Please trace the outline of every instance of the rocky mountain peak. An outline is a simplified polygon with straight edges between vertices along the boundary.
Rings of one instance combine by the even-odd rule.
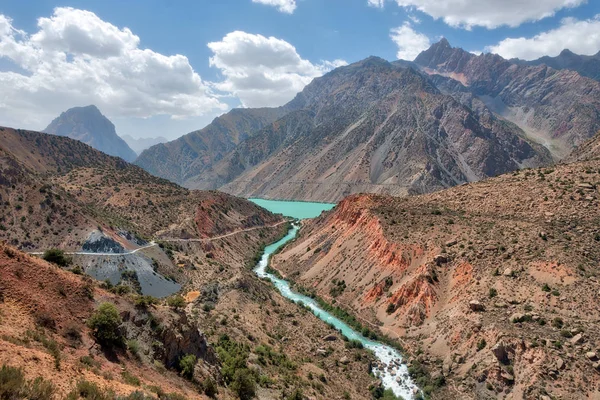
[[[568,49],[563,49],[559,55],[559,57],[577,57],[577,55],[570,50]]]
[[[123,158],[127,161],[132,161],[136,158],[136,154],[127,144],[124,140],[117,135],[114,124],[106,117],[105,117],[95,105],[89,105],[82,107],[74,107],[64,112],[50,123],[44,132],[60,136],[64,136],[81,141],[107,154]]]
[[[450,67],[454,69],[460,66],[464,66],[474,55],[460,48],[455,48],[451,46],[447,39],[442,38],[439,42],[435,43],[428,49],[422,52],[415,58],[414,62],[423,67],[437,69],[442,65]]]

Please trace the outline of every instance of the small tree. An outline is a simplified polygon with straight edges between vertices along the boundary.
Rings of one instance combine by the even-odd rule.
[[[72,261],[71,258],[65,255],[63,250],[57,249],[50,249],[45,251],[42,258],[47,261],[58,265],[62,267],[66,267],[70,265]]]
[[[238,369],[235,373],[230,387],[234,393],[236,393],[241,400],[249,400],[255,397],[256,393],[256,383],[254,377],[248,369]]]
[[[179,367],[181,375],[187,379],[192,380],[197,359],[195,355],[189,354],[180,359],[179,363]]]
[[[88,321],[89,328],[92,329],[92,334],[96,341],[102,346],[112,346],[123,347],[124,339],[121,329],[122,320],[115,305],[108,303],[102,303],[90,318]]]

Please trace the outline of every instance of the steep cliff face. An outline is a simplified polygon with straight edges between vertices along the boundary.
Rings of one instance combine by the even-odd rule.
[[[242,109],[235,109],[217,118],[205,128],[190,133],[174,141],[158,144],[147,149],[136,159],[135,164],[145,169],[153,175],[168,179],[179,184],[197,189],[217,189],[222,182],[209,180],[196,179],[191,182],[187,181],[203,175],[206,171],[211,169],[212,165],[231,151],[241,142],[250,137],[257,131],[286,114],[289,110],[285,107],[278,108]]]
[[[294,102],[302,104],[302,110],[293,112],[260,131],[217,164],[214,170],[223,172],[220,177],[224,182],[241,172],[241,175],[221,189],[235,195],[327,201],[337,201],[347,195],[358,192],[372,192],[398,195],[429,192],[513,170],[525,166],[537,166],[550,161],[547,150],[528,141],[517,127],[501,123],[492,115],[482,118],[450,96],[442,94],[429,79],[410,68],[400,67],[375,57],[338,69],[310,84]]]
[[[556,70],[544,64],[532,66],[516,64],[494,54],[484,54],[477,56],[461,49],[452,47],[444,38],[419,55],[414,62],[429,74],[441,74],[460,82],[477,96],[496,113],[515,123],[526,132],[528,136],[546,146],[558,159],[566,156],[572,149],[592,136],[600,129],[600,83],[570,70]]]
[[[122,138],[117,135],[115,128],[111,121],[102,114],[97,107],[92,105],[85,107],[78,107],[72,108],[64,112],[50,123],[44,132],[61,136],[66,136],[73,139],[78,140],[96,149],[113,156],[120,157],[129,162],[133,161],[137,155]]]
[[[433,375],[444,376],[449,384],[438,394],[450,398],[484,398],[497,390],[515,398],[536,398],[544,393],[574,399],[599,395],[594,386],[600,381],[595,355],[587,354],[597,350],[600,335],[593,322],[600,316],[594,305],[598,297],[597,282],[600,234],[596,225],[600,222],[600,163],[597,159],[586,162],[519,172],[426,195],[401,198],[371,195],[349,196],[330,212],[305,224],[299,237],[273,259],[273,266],[287,277],[324,298],[354,312],[365,325],[380,328],[382,332],[400,339],[411,356],[410,360],[426,367]]]

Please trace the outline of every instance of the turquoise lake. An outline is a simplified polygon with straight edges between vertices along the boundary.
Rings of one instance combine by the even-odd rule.
[[[267,267],[271,255],[288,242],[296,238],[300,227],[294,224],[285,237],[266,247],[262,256],[254,270],[258,277],[269,279],[283,296],[295,302],[303,303],[320,319],[332,325],[343,335],[351,340],[358,340],[367,348],[373,351],[379,361],[379,365],[375,366],[372,371],[381,381],[384,387],[393,391],[395,395],[407,399],[412,398],[419,390],[409,376],[407,367],[402,361],[402,357],[397,350],[387,345],[368,339],[345,323],[321,308],[315,300],[293,291],[287,281],[267,272]],[[313,218],[334,207],[334,204],[274,201],[251,199],[250,200],[272,212],[299,219]]]
[[[268,200],[252,198],[248,200],[276,214],[281,214],[285,216],[300,219],[314,218],[319,216],[324,211],[328,211],[334,208],[336,204],[324,203],[289,201]]]

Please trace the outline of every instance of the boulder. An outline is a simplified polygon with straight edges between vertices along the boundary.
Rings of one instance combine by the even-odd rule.
[[[582,334],[580,333],[570,339],[570,344],[571,342],[574,346],[575,345],[583,343],[584,339]]]
[[[333,334],[329,334],[324,337],[323,338],[324,341],[335,341],[337,340],[337,336]]]
[[[596,352],[590,351],[585,354],[586,358],[587,358],[592,361],[597,361],[598,359]]]
[[[563,359],[559,357],[556,361],[556,366],[557,370],[561,370],[565,368],[565,363]]]
[[[485,307],[477,300],[471,300],[469,303],[469,307],[471,311],[476,312],[480,312],[485,310]]]
[[[514,323],[518,323],[523,321],[525,317],[526,316],[522,313],[515,313],[510,316],[509,321]]]
[[[447,255],[445,255],[439,254],[434,257],[434,261],[436,264],[436,265],[440,266],[449,262],[449,259]]]
[[[501,341],[499,342],[490,349],[498,361],[502,364],[508,364],[510,360],[509,359],[509,350],[505,344]]]
[[[506,268],[503,273],[504,276],[509,277],[513,276],[514,272],[511,268]]]
[[[457,240],[456,239],[453,239],[448,241],[445,243],[446,248],[447,247],[451,247],[457,244]]]
[[[350,363],[350,361],[348,357],[346,356],[344,356],[338,361],[342,364],[346,365]]]

